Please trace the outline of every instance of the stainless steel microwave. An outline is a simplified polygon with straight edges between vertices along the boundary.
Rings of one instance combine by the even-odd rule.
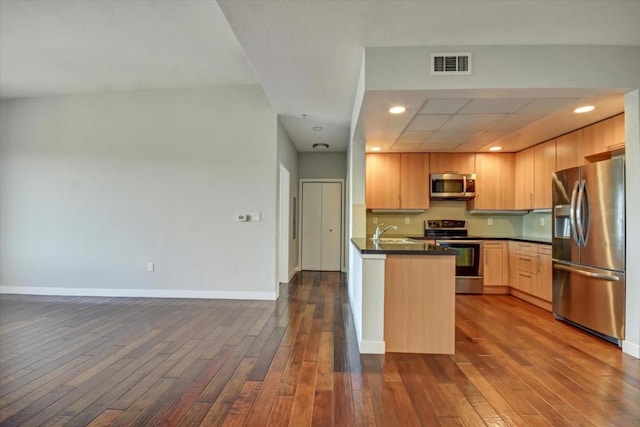
[[[467,199],[473,199],[476,195],[475,190],[476,174],[462,174],[447,173],[443,174],[431,174],[430,177],[431,182],[430,189],[430,195],[431,199],[439,200],[450,199],[458,200]]]

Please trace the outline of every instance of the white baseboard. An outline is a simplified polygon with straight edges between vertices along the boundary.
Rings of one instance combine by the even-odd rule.
[[[289,283],[292,280],[297,272],[301,270],[300,269],[299,267],[295,267],[289,274]]]
[[[385,354],[385,341],[358,341],[359,349],[360,354]]]
[[[78,296],[101,297],[133,297],[156,298],[179,298],[212,299],[255,300],[277,300],[276,292],[249,292],[227,291],[208,291],[192,290],[126,289],[88,288],[64,288],[42,287],[30,287],[0,286],[0,294],[48,295],[51,296]]]
[[[640,359],[640,345],[639,345],[626,340],[622,342],[622,351],[627,354],[638,359]]]

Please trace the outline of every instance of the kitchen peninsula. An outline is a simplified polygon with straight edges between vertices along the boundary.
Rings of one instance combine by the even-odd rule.
[[[349,293],[360,353],[367,354],[382,354],[389,352],[436,354],[453,354],[455,342],[455,259],[456,251],[418,242],[384,239],[379,244],[364,238],[353,238],[351,242],[350,249],[357,277],[349,277]]]

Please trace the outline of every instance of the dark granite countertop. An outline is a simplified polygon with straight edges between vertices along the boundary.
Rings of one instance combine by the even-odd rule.
[[[503,236],[486,236],[472,235],[474,236],[460,237],[455,238],[455,240],[506,240],[526,242],[545,244],[551,244],[553,239],[543,237],[521,236],[511,236],[507,237]],[[407,238],[424,240],[426,238],[423,236],[407,236]]]
[[[370,238],[352,238],[351,241],[362,254],[385,254],[418,255],[456,255],[458,251],[429,244],[422,244],[418,243],[414,244],[387,244],[383,243],[379,244],[374,243]]]
[[[512,236],[508,237],[490,236],[489,237],[485,236],[475,236],[476,239],[491,240],[506,240],[527,242],[545,244],[552,244],[552,238],[537,237],[525,236]]]

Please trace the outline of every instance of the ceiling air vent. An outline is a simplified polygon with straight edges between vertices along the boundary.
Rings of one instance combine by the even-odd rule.
[[[467,75],[471,74],[471,53],[435,53],[431,55],[431,75],[459,75],[463,74]]]

